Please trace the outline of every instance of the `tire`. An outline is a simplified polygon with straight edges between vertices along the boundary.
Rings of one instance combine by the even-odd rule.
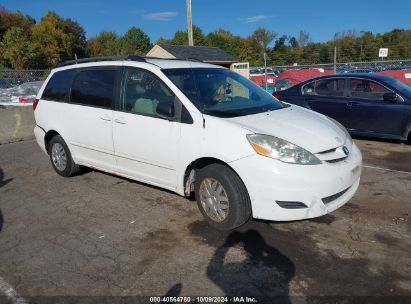
[[[64,177],[69,177],[75,175],[79,171],[80,167],[76,165],[72,158],[70,151],[67,145],[63,139],[60,135],[55,135],[51,140],[48,146],[48,150],[50,158],[51,163],[55,171],[60,175]],[[56,148],[59,153],[56,153],[52,150]],[[55,158],[60,154],[60,159]]]
[[[246,223],[251,218],[251,204],[247,189],[237,174],[228,167],[221,164],[215,163],[202,168],[196,171],[195,194],[198,207],[200,211],[210,225],[218,230],[227,231],[234,229]],[[222,206],[218,212],[215,211],[214,205],[217,204],[217,209]]]

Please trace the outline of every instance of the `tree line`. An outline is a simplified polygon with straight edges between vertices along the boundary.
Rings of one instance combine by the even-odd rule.
[[[0,6],[0,67],[23,69],[32,68],[49,68],[64,60],[74,59],[75,54],[79,58],[94,56],[135,55],[145,55],[154,44],[188,45],[187,31],[176,31],[171,39],[160,38],[152,44],[149,36],[140,28],[133,26],[123,35],[118,35],[112,31],[103,31],[90,39],[86,39],[85,30],[79,23],[69,18],[66,19],[51,11],[38,22],[33,18],[20,12],[10,12]],[[303,30],[296,36],[280,35],[273,31],[263,28],[257,28],[249,37],[241,37],[221,28],[206,34],[197,26],[193,26],[193,32],[194,44],[198,46],[214,46],[219,47],[242,61],[249,62],[251,66],[262,66],[264,62],[263,56],[266,52],[268,65],[310,64],[327,63],[333,62],[334,47],[337,47],[337,62],[366,61],[378,60],[378,49],[382,47],[389,47],[389,59],[411,59],[411,30],[396,29],[382,34],[368,31],[357,32],[352,30],[336,33],[331,40],[324,42],[313,42],[309,34]]]

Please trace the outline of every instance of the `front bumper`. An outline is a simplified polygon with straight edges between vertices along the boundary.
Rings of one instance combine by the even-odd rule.
[[[353,143],[349,157],[341,161],[333,163],[323,161],[321,165],[298,165],[285,163],[262,156],[256,154],[230,163],[233,169],[239,174],[246,186],[249,193],[252,205],[252,213],[254,218],[278,221],[288,221],[312,218],[326,214],[337,209],[349,201],[355,193],[359,185],[362,168],[362,156],[357,146]],[[299,202],[307,206],[303,208],[291,209],[281,207],[277,202]]]

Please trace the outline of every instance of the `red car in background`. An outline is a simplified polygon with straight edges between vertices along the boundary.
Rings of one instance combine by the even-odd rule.
[[[378,72],[376,73],[381,74],[395,78],[401,81],[410,86],[411,86],[411,70],[388,70],[386,71]]]
[[[263,74],[258,74],[256,75],[250,75],[250,80],[254,82],[256,84],[261,87],[265,87],[265,75]],[[277,77],[276,75],[272,74],[267,74],[267,85],[269,86],[273,86]]]
[[[279,91],[287,89],[293,86],[312,78],[329,75],[333,74],[333,70],[327,70],[320,68],[316,68],[312,69],[294,69],[286,70],[281,73],[276,80],[275,85],[275,91]]]

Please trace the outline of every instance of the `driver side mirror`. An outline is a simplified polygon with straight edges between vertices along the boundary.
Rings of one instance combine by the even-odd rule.
[[[174,105],[170,103],[159,103],[157,106],[156,111],[158,116],[161,118],[169,120],[173,120],[174,116]]]
[[[388,92],[383,95],[383,100],[389,102],[395,102],[401,100],[401,97],[397,94],[393,92]]]

